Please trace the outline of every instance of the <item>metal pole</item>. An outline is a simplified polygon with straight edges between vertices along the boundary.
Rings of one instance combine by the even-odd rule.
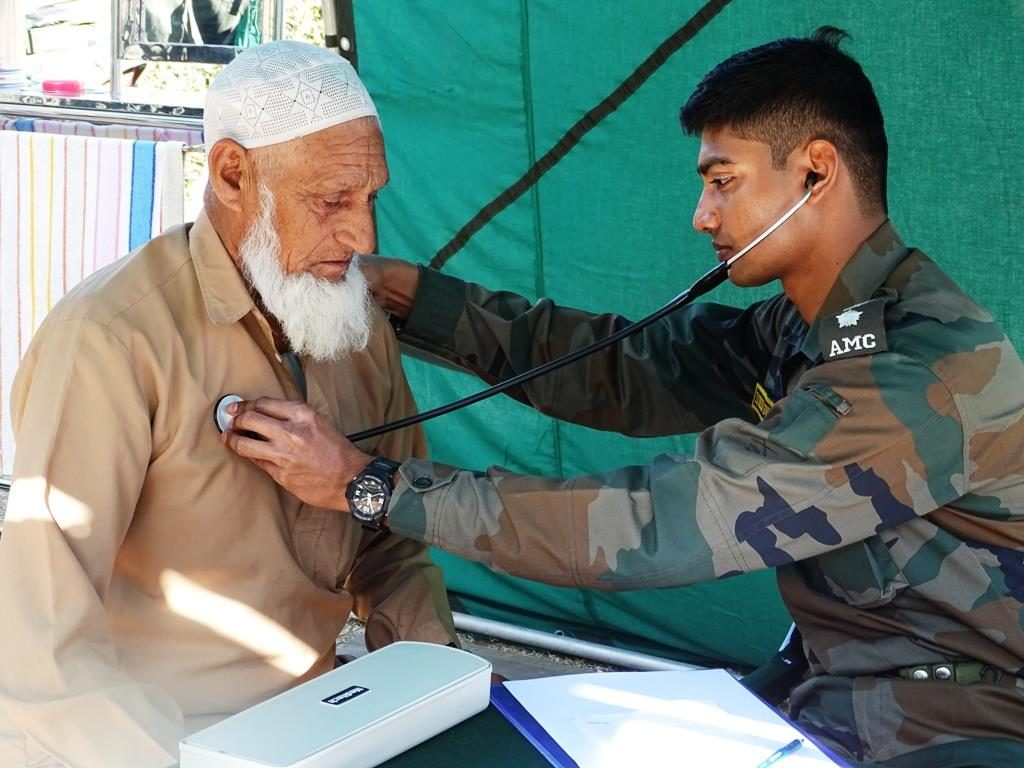
[[[119,40],[121,32],[120,17],[120,0],[111,0],[110,37],[110,97],[112,101],[121,101],[121,76],[119,62]]]
[[[562,654],[575,656],[627,669],[649,671],[690,671],[704,668],[641,653],[623,650],[595,643],[515,626],[507,623],[472,616],[458,612],[453,612],[454,624],[458,630]]]
[[[285,22],[284,15],[284,0],[275,0],[274,7],[274,40],[282,40],[284,37],[284,26]]]
[[[321,6],[324,35],[324,47],[336,53],[340,53],[340,45],[337,32],[337,22],[334,3],[334,0],[322,0]]]
[[[5,69],[23,71],[26,65],[25,57],[28,40],[28,30],[23,0],[4,0],[0,5],[0,68]]]
[[[115,105],[107,109],[94,109],[62,103],[60,99],[51,99],[43,96],[33,103],[0,101],[0,111],[7,115],[44,118],[77,119],[91,122],[124,124],[193,129],[203,129],[202,115],[158,113],[131,109],[119,107]],[[78,99],[78,103],[88,103]]]

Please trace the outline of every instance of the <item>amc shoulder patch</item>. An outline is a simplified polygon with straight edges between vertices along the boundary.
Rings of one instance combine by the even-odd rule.
[[[881,298],[867,301],[847,308],[836,314],[822,318],[819,330],[819,343],[823,358],[828,361],[873,354],[887,349],[886,333],[884,323],[884,311],[887,301]]]

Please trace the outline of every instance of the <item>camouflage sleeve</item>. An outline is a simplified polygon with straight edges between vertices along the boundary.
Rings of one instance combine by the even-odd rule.
[[[760,425],[730,418],[702,433],[693,456],[661,455],[648,464],[568,479],[525,477],[494,468],[483,474],[415,460],[404,463],[390,516],[391,528],[501,571],[554,584],[621,589],[677,586],[802,560],[861,540],[963,495],[966,452],[961,419],[950,390],[923,364],[894,352],[825,363],[806,372],[791,395],[779,401]]]
[[[662,436],[697,431],[724,418],[750,414],[750,394],[771,353],[773,340],[765,337],[775,325],[770,315],[778,310],[778,300],[740,309],[709,303],[693,304],[611,347],[510,391],[510,395],[553,417],[595,428],[636,436]],[[495,292],[423,267],[416,301],[402,334],[402,342],[444,359],[490,383],[504,380],[605,337],[631,322],[616,314],[597,315],[555,305],[549,298],[533,302],[510,292]]]

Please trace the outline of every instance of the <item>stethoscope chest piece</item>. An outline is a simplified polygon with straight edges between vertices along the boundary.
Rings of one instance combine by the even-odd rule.
[[[222,396],[216,403],[213,413],[214,420],[217,427],[218,431],[222,433],[230,428],[234,417],[227,411],[227,407],[234,403],[242,402],[245,399],[235,394],[228,394]]]

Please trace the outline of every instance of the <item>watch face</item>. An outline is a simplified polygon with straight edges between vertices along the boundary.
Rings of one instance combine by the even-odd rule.
[[[369,475],[359,479],[354,488],[350,502],[353,514],[359,519],[371,521],[376,519],[382,512],[388,496],[388,490],[383,481],[375,476]]]

